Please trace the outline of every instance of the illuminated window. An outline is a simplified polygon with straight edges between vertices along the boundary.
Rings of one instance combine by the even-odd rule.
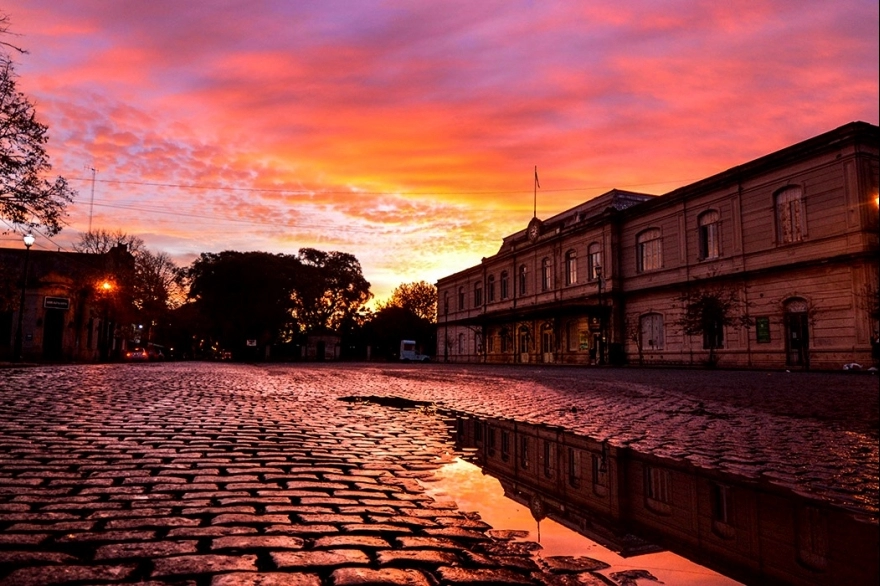
[[[806,235],[806,217],[803,198],[803,189],[798,186],[791,186],[778,191],[775,198],[778,243],[789,243],[802,241]]]
[[[700,215],[698,219],[699,229],[699,258],[702,260],[719,258],[720,254],[720,217],[718,212],[714,210],[710,210]]]
[[[541,279],[542,287],[542,291],[548,291],[552,286],[552,269],[550,261],[547,257],[542,260],[542,275]]]
[[[638,272],[643,272],[655,270],[662,268],[662,243],[661,234],[659,229],[654,228],[645,231],[637,236],[637,266]]]
[[[566,273],[566,285],[570,285],[577,282],[577,254],[575,250],[571,250],[566,253],[565,259]]]
[[[600,277],[601,257],[601,250],[598,243],[593,243],[588,246],[588,280],[596,280]]]

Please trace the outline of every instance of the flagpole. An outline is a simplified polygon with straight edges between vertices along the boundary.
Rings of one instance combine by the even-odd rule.
[[[533,208],[533,218],[536,218],[536,197],[537,187],[539,186],[537,170],[537,166],[535,166],[534,175],[534,185]]]

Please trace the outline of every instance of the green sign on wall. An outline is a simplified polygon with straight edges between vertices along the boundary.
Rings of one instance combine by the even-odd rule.
[[[770,332],[770,321],[769,317],[756,317],[756,335],[758,343],[768,343],[771,341]]]

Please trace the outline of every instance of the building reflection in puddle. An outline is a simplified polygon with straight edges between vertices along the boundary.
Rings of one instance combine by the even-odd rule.
[[[518,503],[507,496],[499,480],[483,472],[481,468],[458,457],[454,462],[442,466],[430,481],[423,482],[429,495],[439,500],[454,500],[461,511],[477,511],[483,520],[497,530],[519,530],[529,533],[522,539],[541,543],[539,555],[544,558],[555,556],[584,556],[604,562],[611,567],[596,572],[606,576],[628,570],[642,570],[666,585],[699,586],[715,586],[734,585],[740,583],[665,550],[626,558],[547,517],[538,522],[527,505]],[[641,578],[636,581],[640,586],[658,583],[647,578]],[[659,549],[638,540],[643,551]]]
[[[823,586],[827,584],[878,584],[878,526],[875,518],[857,514],[766,481],[755,482],[716,470],[699,468],[687,462],[644,454],[577,434],[558,427],[446,412],[458,451],[480,468],[468,468],[463,461],[442,469],[439,476],[452,477],[445,489],[462,508],[472,507],[494,528],[532,529],[540,518],[543,555],[592,555],[598,548],[587,540],[577,554],[555,552],[557,538],[567,547],[576,542],[572,531],[556,538],[550,530],[552,520],[621,555],[611,566],[658,570],[657,578],[668,584],[686,584],[685,573],[703,570],[670,553],[631,556],[658,550],[653,542],[730,577],[749,583],[778,583]],[[527,515],[510,528],[512,501],[518,503]],[[495,478],[500,489],[478,484],[479,469]],[[693,583],[711,584],[703,575]],[[731,582],[715,574],[718,585]]]

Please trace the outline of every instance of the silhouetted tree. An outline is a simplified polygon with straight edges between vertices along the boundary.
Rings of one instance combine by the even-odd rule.
[[[422,318],[431,323],[435,323],[437,315],[437,291],[435,286],[425,281],[400,284],[393,292],[386,304],[379,304],[377,308],[382,309],[388,307],[398,307],[407,309],[417,316]]]
[[[687,335],[700,335],[703,339],[703,348],[709,351],[708,364],[715,367],[717,361],[716,349],[723,348],[724,338],[724,327],[729,326],[736,328],[749,325],[750,321],[748,314],[740,309],[741,303],[735,289],[718,287],[712,288],[702,286],[687,291],[678,298],[683,304],[684,311],[677,322]]]
[[[73,200],[75,193],[68,185],[64,178],[58,176],[53,182],[44,178],[52,168],[44,146],[48,140],[47,126],[37,121],[34,107],[23,93],[17,90],[13,62],[6,49],[21,50],[4,41],[0,46],[0,217],[13,224],[30,227],[44,226],[49,233],[56,234],[61,230],[61,221],[66,205]],[[0,18],[0,35],[8,32],[8,17],[3,14]]]
[[[340,329],[345,323],[354,323],[356,314],[371,299],[370,284],[363,277],[360,264],[356,257],[350,254],[336,251],[326,252],[310,248],[304,248],[299,251],[299,259],[302,264],[302,272],[294,293],[294,313],[305,332],[329,329],[345,335]]]
[[[399,351],[401,339],[409,339],[417,341],[423,349],[429,350],[436,347],[435,339],[436,333],[434,325],[426,319],[417,315],[408,308],[393,306],[386,306],[375,313],[372,318],[365,326],[366,337],[373,349],[373,357],[394,358]]]
[[[302,265],[296,256],[261,252],[224,251],[220,253],[204,253],[185,271],[190,281],[189,298],[193,299],[207,326],[206,334],[222,347],[242,356],[248,339],[256,340],[260,347],[290,340],[299,329],[293,313],[294,305],[293,298],[297,283],[302,273]]]

